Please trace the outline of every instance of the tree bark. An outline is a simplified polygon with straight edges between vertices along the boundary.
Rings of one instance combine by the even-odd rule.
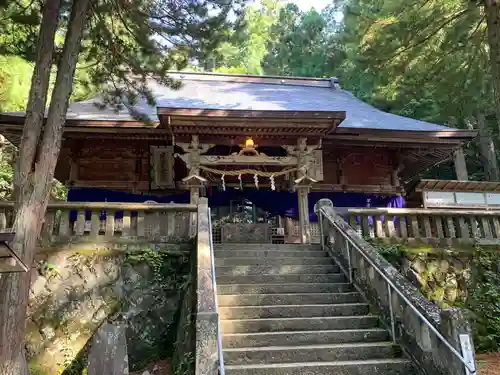
[[[462,181],[467,181],[468,179],[468,174],[465,156],[463,149],[461,147],[457,149],[456,149],[453,154],[454,160],[454,164],[456,175],[457,180]]]
[[[35,138],[35,150],[29,149],[29,154],[38,158],[33,173],[28,173],[20,190],[20,196],[13,228],[16,234],[11,246],[30,267],[33,262],[37,239],[40,233],[52,186],[54,173],[59,154],[64,124],[70,96],[84,28],[86,21],[90,0],[74,0],[65,40],[61,59],[59,63],[55,85],[52,95],[47,121],[44,129],[43,136],[38,153],[36,147],[39,139]],[[30,273],[8,274],[0,279],[0,343],[1,347],[0,374],[5,375],[25,375],[25,371],[22,367],[22,361],[19,355],[23,350],[25,319],[30,283]],[[33,167],[29,165],[30,172]]]
[[[36,65],[33,74],[21,144],[20,154],[15,168],[14,179],[14,192],[19,210],[16,215],[14,227],[16,237],[12,245],[14,249],[27,265],[32,265],[36,234],[39,230],[41,216],[37,215],[37,203],[30,200],[21,207],[20,203],[30,185],[31,173],[36,155],[37,146],[42,127],[52,64],[55,34],[58,23],[60,0],[45,0],[37,47]],[[25,273],[4,274],[0,279],[0,375],[24,375],[28,373],[24,352],[24,338],[25,318],[28,300],[31,272]]]
[[[489,181],[499,181],[499,172],[494,143],[492,139],[486,123],[484,114],[480,113],[477,117],[477,125],[479,132],[479,143],[481,155],[482,162]]]
[[[490,49],[490,63],[493,80],[494,94],[495,109],[497,120],[497,125],[500,131],[500,0],[484,0],[484,7],[486,16],[487,26],[488,41]]]
[[[20,147],[21,156],[17,159],[14,176],[14,198],[18,201],[21,199],[23,187],[28,186],[27,182],[34,166],[37,151],[37,147],[43,125],[44,118],[53,57],[55,35],[58,24],[59,11],[62,0],[46,0],[43,9],[43,16],[37,46],[37,53],[35,64],[27,106],[26,115]]]

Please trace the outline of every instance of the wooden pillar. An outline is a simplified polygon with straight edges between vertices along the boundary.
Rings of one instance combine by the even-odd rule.
[[[457,180],[462,181],[467,181],[468,179],[468,174],[466,165],[465,156],[462,148],[460,148],[455,150],[453,154],[455,170],[456,174]]]
[[[200,190],[202,186],[199,184],[195,184],[193,180],[193,184],[189,185],[190,197],[190,203],[198,205],[200,201]],[[191,212],[190,215],[189,231],[189,235],[190,237],[194,237],[196,235],[197,231],[197,213],[195,212]]]
[[[404,166],[401,159],[401,156],[398,151],[393,157],[393,162],[392,164],[393,168],[391,172],[390,179],[391,177],[391,185],[395,187],[399,187],[401,185],[400,180],[399,173],[403,170]]]
[[[310,186],[297,186],[298,202],[299,217],[300,235],[300,239],[301,243],[305,244],[309,244],[311,240],[309,214],[308,195]]]
[[[78,158],[77,160],[76,156],[72,156],[70,160],[70,167],[69,178],[69,182],[72,183],[78,180],[79,176],[79,169]]]

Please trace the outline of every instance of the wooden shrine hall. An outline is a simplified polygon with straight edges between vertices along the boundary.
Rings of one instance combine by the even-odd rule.
[[[467,180],[467,174],[461,145],[475,137],[476,132],[456,129],[386,113],[358,100],[350,93],[342,89],[336,79],[260,76],[181,72],[170,75],[181,82],[181,89],[173,90],[151,81],[151,88],[156,98],[156,108],[142,101],[133,109],[150,117],[149,123],[137,121],[127,110],[100,109],[100,97],[70,105],[55,177],[70,189],[69,201],[73,192],[90,192],[85,201],[102,201],[92,196],[97,190],[127,194],[138,202],[150,200],[169,202],[171,197],[183,195],[192,203],[197,203],[200,194],[210,196],[214,192],[254,190],[295,193],[296,215],[279,211],[278,233],[294,231],[282,223],[287,217],[295,223],[299,242],[309,242],[311,238],[310,216],[315,194],[334,194],[341,201],[343,195],[355,194],[373,197],[404,197],[404,183],[424,170],[452,157],[455,162],[458,180]],[[0,117],[0,132],[12,143],[19,145],[25,113],[2,113]],[[366,207],[366,199],[357,207]],[[114,201],[110,192],[107,201]]]

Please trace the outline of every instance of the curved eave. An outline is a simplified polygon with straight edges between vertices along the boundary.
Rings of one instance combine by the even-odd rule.
[[[273,111],[200,109],[158,108],[158,115],[163,126],[174,136],[205,135],[212,135],[222,137],[237,137],[243,134],[258,135],[263,138],[272,138],[323,137],[335,130],[345,117],[345,112],[331,111]]]

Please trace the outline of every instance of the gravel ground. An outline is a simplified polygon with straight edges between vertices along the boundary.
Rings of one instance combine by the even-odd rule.
[[[478,375],[500,375],[500,353],[492,353],[490,354],[485,354],[477,355]]]
[[[164,361],[159,361],[152,363],[146,368],[139,371],[129,373],[131,374],[129,375],[171,375],[171,368],[170,361],[168,360],[162,360]]]

